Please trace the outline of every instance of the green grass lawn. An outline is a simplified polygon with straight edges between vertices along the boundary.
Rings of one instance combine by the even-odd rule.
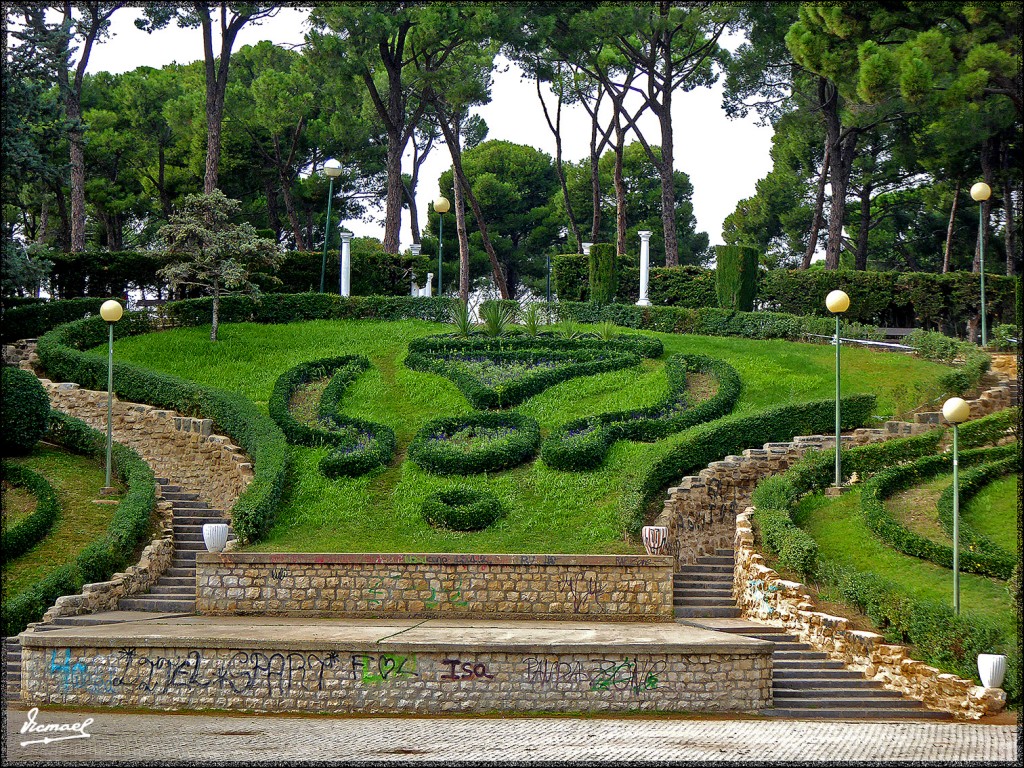
[[[2,577],[4,595],[13,595],[43,578],[56,567],[72,562],[83,549],[107,530],[116,507],[112,505],[92,503],[99,497],[99,491],[105,484],[105,469],[92,458],[69,453],[52,445],[39,443],[28,456],[11,460],[44,476],[55,489],[60,500],[61,510],[56,522],[48,535],[35,547],[19,557],[5,564]]]
[[[1019,490],[1019,478],[1014,472],[990,483],[970,500],[963,509],[964,519],[979,533],[987,537],[1008,552],[1019,554],[1017,502]]]
[[[297,363],[321,357],[364,353],[374,365],[349,388],[343,403],[344,414],[386,424],[396,430],[398,456],[387,469],[358,478],[329,481],[316,471],[323,449],[295,448],[288,492],[270,536],[253,550],[576,553],[642,552],[638,544],[625,541],[622,509],[646,468],[682,438],[681,434],[654,444],[619,442],[599,470],[582,473],[552,471],[539,461],[500,473],[458,478],[458,482],[498,493],[511,513],[486,531],[467,534],[447,533],[433,529],[420,518],[418,509],[425,496],[455,481],[426,473],[404,459],[405,449],[421,425],[429,419],[466,413],[472,410],[454,384],[440,376],[407,370],[402,363],[408,342],[415,337],[450,332],[452,327],[428,322],[314,321],[287,325],[226,324],[220,327],[220,342],[210,343],[207,328],[185,328],[116,341],[115,357],[208,385],[241,392],[264,409],[277,376]],[[650,405],[667,396],[664,358],[675,353],[696,353],[722,358],[737,368],[745,387],[735,413],[750,414],[775,405],[834,397],[834,350],[826,345],[651,333],[664,341],[665,356],[636,367],[564,382],[526,401],[515,410],[537,419],[545,436],[556,425],[588,414]],[[851,348],[844,350],[842,383],[844,394],[877,393],[879,420],[915,403],[916,393],[934,389],[935,381],[948,368],[901,355]]]
[[[941,525],[938,518],[937,503],[940,496],[952,483],[952,473],[939,475],[922,482],[918,485],[895,494],[884,501],[886,506],[898,521],[911,531],[931,540],[952,547],[952,538]]]
[[[860,493],[855,489],[835,501],[820,494],[810,495],[799,502],[794,518],[797,523],[814,537],[819,547],[820,560],[873,573],[898,584],[908,593],[918,598],[953,604],[953,570],[926,561],[899,553],[876,538],[864,523],[860,510]],[[995,622],[1009,637],[1016,637],[1015,612],[1004,582],[968,573],[960,573],[961,612]]]

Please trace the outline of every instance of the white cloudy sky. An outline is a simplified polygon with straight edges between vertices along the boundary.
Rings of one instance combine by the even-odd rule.
[[[674,95],[675,167],[689,174],[694,188],[694,211],[699,231],[708,232],[712,244],[720,243],[723,219],[733,211],[738,201],[753,194],[756,181],[770,172],[771,128],[757,127],[752,118],[728,120],[721,107],[721,86]],[[173,25],[149,36],[135,28],[133,21],[141,12],[129,6],[113,14],[112,37],[93,49],[88,71],[124,72],[142,66],[161,67],[172,62],[185,63],[202,58],[202,35],[199,29],[180,29]],[[543,117],[533,81],[523,79],[515,66],[494,76],[491,103],[475,110],[489,125],[488,139],[501,139],[534,146],[554,156],[554,140]],[[302,45],[307,12],[296,8],[283,8],[276,17],[257,26],[246,26],[239,35],[236,48],[264,40],[286,45]],[[563,111],[563,157],[568,161],[578,161],[588,155],[589,118],[581,107]],[[451,165],[447,150],[443,147],[433,152],[423,168],[419,190],[420,222],[426,222],[426,208],[437,192],[437,177]],[[345,226],[359,236],[382,237],[383,226],[361,221],[350,221]],[[657,123],[649,113],[639,123],[651,143],[660,143]],[[405,248],[411,240],[405,220],[402,231],[402,243]]]

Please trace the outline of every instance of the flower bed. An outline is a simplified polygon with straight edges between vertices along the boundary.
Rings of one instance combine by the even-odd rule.
[[[505,512],[500,500],[492,494],[460,486],[456,486],[430,495],[424,501],[421,507],[421,513],[429,525],[456,531],[476,531],[484,529],[500,518]]]
[[[433,420],[424,425],[414,438],[408,449],[408,457],[422,468],[438,474],[467,474],[504,470],[526,462],[536,454],[540,441],[540,428],[534,419],[515,413],[481,413]]]

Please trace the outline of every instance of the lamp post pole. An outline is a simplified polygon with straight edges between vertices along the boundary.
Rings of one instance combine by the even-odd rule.
[[[112,374],[113,362],[113,339],[114,325],[122,317],[123,309],[120,303],[114,300],[105,301],[100,309],[101,317],[108,323],[108,379],[106,458],[105,483],[104,493],[112,493],[112,400],[113,378]]]
[[[984,204],[989,198],[991,194],[991,188],[984,182],[978,182],[972,186],[970,192],[973,199],[979,203],[979,221],[978,234],[979,256],[980,290],[981,314],[981,343],[983,347],[987,347],[987,333],[985,289],[984,240]]]
[[[953,577],[954,593],[953,597],[954,611],[958,616],[960,612],[959,565],[959,495],[958,472],[958,426],[970,417],[970,408],[967,402],[957,396],[945,402],[942,409],[943,417],[953,426]]]
[[[330,237],[331,227],[331,212],[333,196],[333,181],[336,176],[340,175],[341,169],[341,163],[332,158],[326,161],[324,165],[324,170],[330,181],[329,190],[327,212],[327,219],[325,227],[325,234],[320,282],[320,293],[324,293],[326,261]]]
[[[443,196],[439,196],[433,203],[434,210],[439,214],[439,232],[438,255],[438,272],[437,295],[441,297],[443,288],[442,283],[443,269],[442,265],[443,245],[443,214],[447,212],[450,208],[450,203],[447,198]]]
[[[826,295],[826,308],[835,315],[836,326],[835,335],[836,358],[835,367],[835,383],[836,387],[835,402],[835,485],[837,489],[842,487],[841,460],[841,410],[840,359],[841,340],[840,333],[840,315],[848,309],[850,301],[848,295],[840,290],[835,290]]]

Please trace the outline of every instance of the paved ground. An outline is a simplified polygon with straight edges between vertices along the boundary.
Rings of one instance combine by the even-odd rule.
[[[225,761],[264,762],[328,761],[334,764],[381,763],[541,763],[660,762],[707,761],[791,763],[801,761],[830,763],[884,761],[966,762],[1020,764],[1018,726],[919,722],[891,724],[858,722],[836,723],[747,719],[613,718],[449,718],[319,717],[140,714],[46,709],[34,715],[35,726],[92,722],[83,729],[90,737],[21,746],[24,741],[43,739],[47,733],[20,733],[30,714],[23,708],[7,708],[3,763],[163,761],[182,764]],[[74,735],[68,731],[48,733],[50,737]]]

